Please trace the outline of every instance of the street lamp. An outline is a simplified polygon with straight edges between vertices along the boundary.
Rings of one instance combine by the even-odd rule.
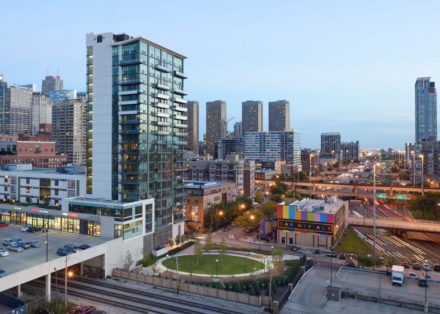
[[[246,206],[244,203],[240,205],[240,207],[243,211],[246,207]]]
[[[67,308],[67,300],[68,302],[67,295],[67,290],[68,278],[73,278],[74,274],[74,272],[73,271],[69,271],[67,267],[67,257],[66,255],[65,264],[65,276],[64,280],[65,288],[64,286],[65,294],[65,305]]]
[[[312,182],[311,184],[312,178],[311,180],[312,172],[312,159],[314,156],[314,154],[310,154],[309,157],[309,184],[310,182],[309,191],[309,197],[311,200],[312,196]]]
[[[376,162],[374,162],[373,169],[373,255],[375,258],[376,248]]]
[[[218,264],[219,260],[218,259],[214,260],[216,261],[216,275],[218,279]]]
[[[413,150],[411,151],[410,152],[412,159],[412,182],[414,187],[415,185],[415,153]]]
[[[421,181],[422,195],[424,195],[424,156],[425,155],[421,154],[418,156],[420,157],[422,162],[421,163]]]

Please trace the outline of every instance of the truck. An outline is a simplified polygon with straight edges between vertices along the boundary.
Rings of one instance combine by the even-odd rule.
[[[397,265],[393,265],[391,274],[392,282],[393,285],[402,286],[404,279],[404,266]]]

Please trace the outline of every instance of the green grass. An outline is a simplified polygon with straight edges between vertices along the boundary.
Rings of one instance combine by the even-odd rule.
[[[179,271],[190,273],[220,275],[229,275],[253,272],[255,270],[259,270],[264,268],[263,263],[243,257],[226,255],[222,256],[218,255],[201,255],[199,258],[194,255],[186,255],[178,257]],[[163,262],[164,266],[171,269],[176,269],[176,258],[171,258]]]
[[[347,230],[338,246],[338,251],[340,252],[347,253],[351,253],[359,255],[366,255],[371,253],[371,248],[367,245],[365,241],[360,238],[352,229],[347,229]]]

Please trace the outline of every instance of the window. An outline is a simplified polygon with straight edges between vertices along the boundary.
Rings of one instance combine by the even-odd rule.
[[[59,194],[59,190],[57,189],[54,190],[54,195],[58,196]]]
[[[30,193],[30,188],[28,187],[26,187],[25,190],[26,193]]]
[[[59,184],[59,180],[55,180],[55,186],[58,186]]]

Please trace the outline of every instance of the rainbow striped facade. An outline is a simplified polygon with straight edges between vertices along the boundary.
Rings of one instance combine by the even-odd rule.
[[[296,209],[297,205],[277,205],[277,219],[285,219],[305,221],[315,222],[328,223],[334,223],[334,214],[318,213],[300,211]]]

